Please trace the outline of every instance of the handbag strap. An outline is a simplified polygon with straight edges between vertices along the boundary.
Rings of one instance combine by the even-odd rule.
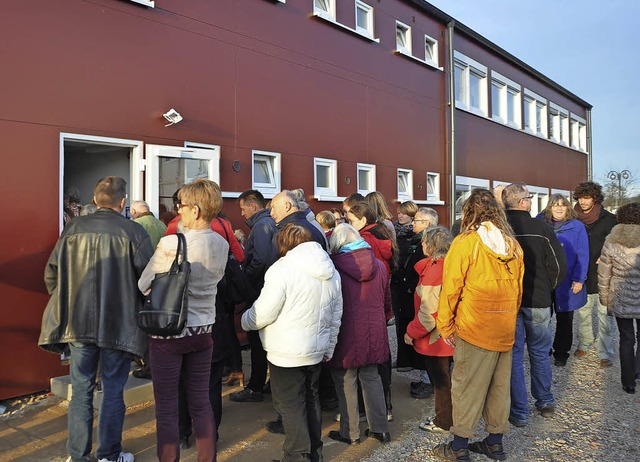
[[[178,272],[179,268],[179,257],[181,257],[183,262],[187,261],[187,247],[185,235],[182,233],[176,233],[177,239],[178,237],[178,242],[176,254],[175,258],[171,266],[170,272],[174,273]]]

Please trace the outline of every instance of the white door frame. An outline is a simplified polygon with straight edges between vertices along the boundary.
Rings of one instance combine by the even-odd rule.
[[[135,140],[71,133],[60,132],[60,138],[59,157],[60,161],[59,168],[59,229],[61,234],[64,226],[63,220],[64,200],[64,145],[65,141],[80,141],[92,144],[106,145],[129,148],[131,149],[130,163],[129,194],[129,198],[142,198],[142,183],[144,166],[143,165],[143,142],[139,140]]]

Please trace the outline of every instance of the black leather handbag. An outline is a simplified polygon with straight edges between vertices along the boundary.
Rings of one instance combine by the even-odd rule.
[[[187,260],[187,246],[184,234],[178,233],[178,244],[176,256],[168,273],[157,273],[151,284],[151,291],[145,300],[144,305],[138,315],[138,324],[141,329],[150,335],[165,336],[171,336],[180,334],[186,326],[188,313],[188,283],[190,272],[190,264]]]

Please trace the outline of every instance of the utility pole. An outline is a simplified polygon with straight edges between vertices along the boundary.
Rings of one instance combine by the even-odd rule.
[[[608,173],[607,176],[612,182],[617,180],[618,184],[618,188],[616,202],[616,209],[619,208],[620,204],[622,200],[622,187],[621,183],[623,179],[626,180],[630,179],[632,175],[629,170],[626,169],[621,171],[615,171],[613,170]]]

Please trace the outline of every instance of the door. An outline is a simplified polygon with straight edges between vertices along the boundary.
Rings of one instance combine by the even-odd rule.
[[[155,216],[160,217],[167,213],[173,212],[173,204],[172,197],[176,190],[198,178],[205,178],[215,181],[219,184],[219,176],[220,148],[215,146],[210,149],[155,145],[146,145],[146,200]]]

